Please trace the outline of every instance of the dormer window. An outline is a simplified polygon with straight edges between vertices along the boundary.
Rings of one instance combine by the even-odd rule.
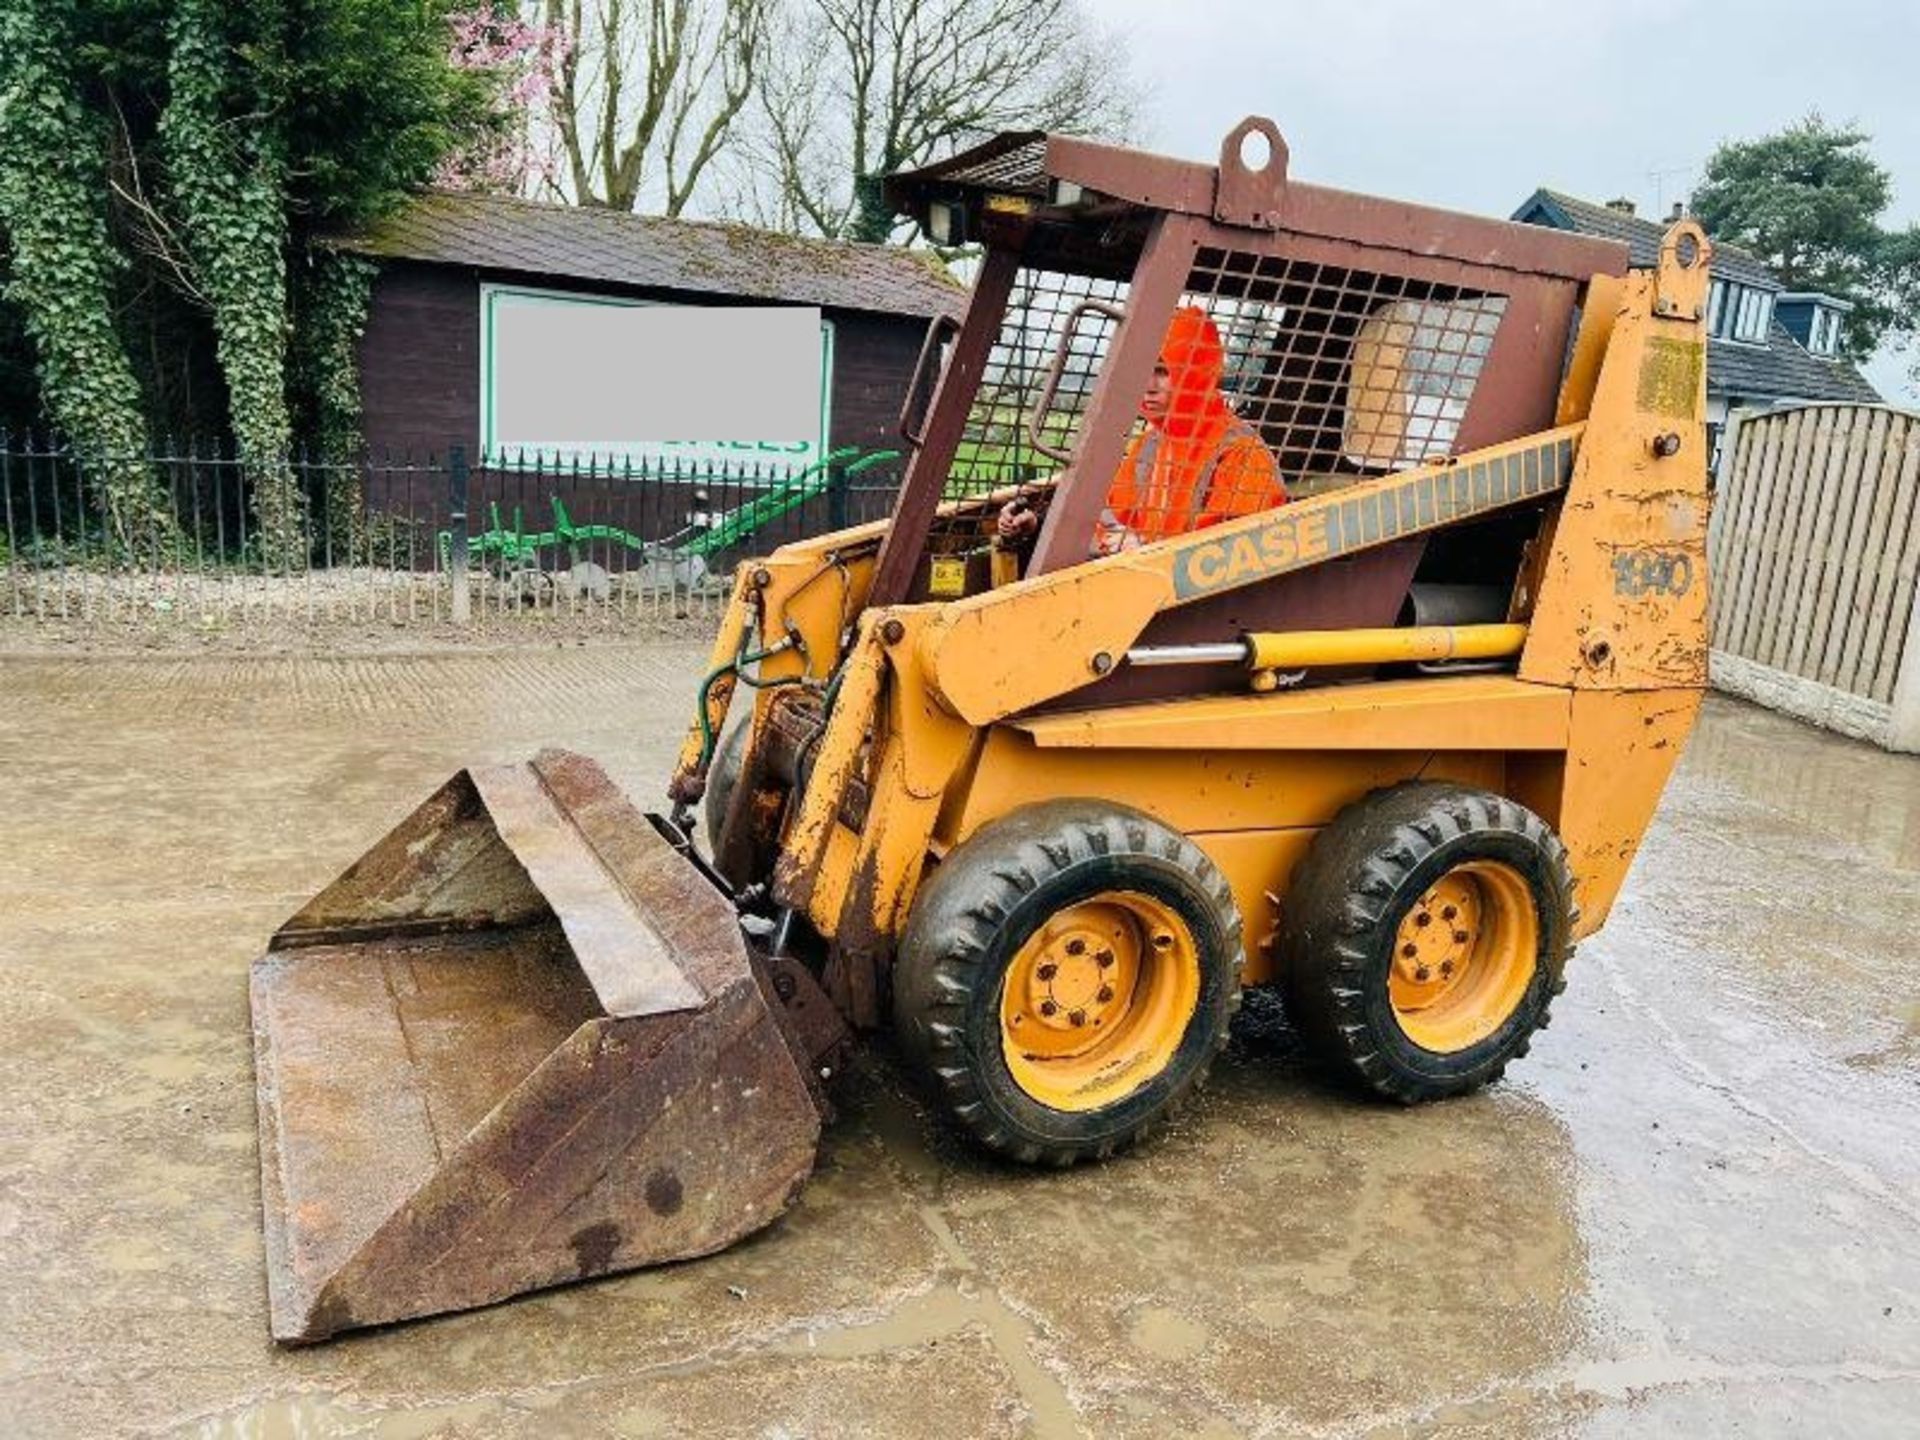
[[[1839,359],[1844,353],[1846,318],[1854,306],[1848,300],[1820,292],[1796,291],[1783,293],[1777,297],[1776,310],[1779,321],[1791,336],[1812,355],[1825,359]]]
[[[1744,343],[1765,344],[1773,316],[1773,294],[1766,290],[1734,282],[1716,280],[1711,285],[1709,307],[1709,334],[1715,338],[1735,340]]]
[[[1811,317],[1808,348],[1812,354],[1825,358],[1831,358],[1839,355],[1842,318],[1838,310],[1822,306],[1815,308]]]

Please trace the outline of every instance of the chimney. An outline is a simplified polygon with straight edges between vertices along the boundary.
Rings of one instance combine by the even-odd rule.
[[[1675,201],[1667,218],[1669,224],[1678,222],[1684,218],[1687,210],[1683,201]]]
[[[1618,197],[1605,202],[1605,208],[1630,217],[1636,215],[1636,206],[1633,200],[1623,197]]]

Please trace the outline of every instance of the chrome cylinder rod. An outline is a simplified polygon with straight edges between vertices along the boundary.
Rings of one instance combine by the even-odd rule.
[[[1249,645],[1244,641],[1226,643],[1136,647],[1128,650],[1125,657],[1130,665],[1142,667],[1224,663],[1245,664],[1249,659]]]
[[[1306,668],[1511,658],[1521,652],[1529,630],[1525,624],[1507,623],[1285,632],[1252,632],[1235,641],[1189,645],[1136,647],[1126,652],[1128,662],[1137,666],[1240,663],[1261,672]]]

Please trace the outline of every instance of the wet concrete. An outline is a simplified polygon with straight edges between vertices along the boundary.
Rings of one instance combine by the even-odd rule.
[[[275,1351],[266,1335],[245,974],[273,925],[458,765],[559,742],[591,753],[650,804],[675,746],[700,651],[682,644],[428,658],[0,661],[0,1097],[0,1430],[22,1435],[933,1435],[1911,1434],[1920,1382],[1920,760],[1893,758],[1730,702],[1713,701],[1609,929],[1578,956],[1555,1023],[1507,1082],[1478,1097],[1412,1112],[1365,1103],[1325,1087],[1258,1003],[1202,1104],[1148,1151],[1100,1169],[1030,1175],[981,1160],[929,1118],[877,1057],[853,1074],[817,1176],[787,1219],[735,1252],[296,1352]]]

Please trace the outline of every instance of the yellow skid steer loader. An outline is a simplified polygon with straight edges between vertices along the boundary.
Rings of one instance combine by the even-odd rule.
[[[853,1034],[887,1026],[953,1122],[1005,1156],[1052,1165],[1106,1157],[1150,1131],[1201,1082],[1245,985],[1276,986],[1309,1048],[1363,1089],[1404,1103],[1457,1094],[1496,1078],[1545,1022],[1574,943],[1601,926],[1689,730],[1705,680],[1704,234],[1683,220],[1642,272],[1619,245],[1298,184],[1275,126],[1250,118],[1207,166],[1046,134],[1012,134],[889,182],[893,205],[939,242],[981,248],[967,312],[930,329],[901,421],[912,456],[892,516],[741,564],[663,815],[639,813],[589,760],[562,753],[458,775],[279,931],[252,978],[273,1335],[288,1342],[493,1301],[528,1289],[714,1251],[775,1220],[809,1175],[832,1077]]]

